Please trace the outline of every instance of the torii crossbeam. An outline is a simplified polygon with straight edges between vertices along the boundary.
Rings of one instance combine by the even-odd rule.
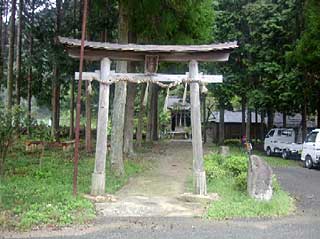
[[[238,47],[236,42],[206,45],[194,45],[190,46],[176,45],[147,45],[125,44],[117,44],[94,42],[85,42],[85,51],[84,56],[85,60],[101,61],[100,71],[83,73],[83,80],[96,80],[100,82],[99,102],[97,135],[95,161],[95,166],[92,178],[92,184],[91,193],[94,195],[100,195],[105,193],[105,171],[107,148],[107,133],[109,102],[109,85],[115,82],[123,80],[138,83],[150,82],[159,83],[164,83],[185,82],[190,83],[191,113],[193,159],[194,189],[194,193],[204,195],[207,193],[205,172],[203,162],[203,153],[201,129],[200,98],[199,87],[199,83],[222,83],[222,75],[207,75],[199,74],[198,67],[198,61],[203,62],[227,61],[232,50]],[[126,73],[115,73],[110,70],[111,64],[111,60],[138,61],[144,61],[146,74]],[[185,75],[178,75],[156,74],[159,61],[176,62],[189,62],[189,72]],[[80,47],[81,43],[79,40],[60,37],[59,40],[65,47],[71,57],[80,58]],[[77,72],[75,77],[78,78]]]

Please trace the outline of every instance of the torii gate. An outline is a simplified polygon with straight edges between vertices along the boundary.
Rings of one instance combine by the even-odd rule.
[[[83,73],[83,80],[97,80],[100,84],[99,101],[95,163],[94,171],[92,175],[92,184],[91,193],[94,195],[102,195],[105,191],[105,172],[107,149],[107,133],[109,102],[109,88],[110,84],[123,80],[138,83],[142,83],[149,82],[164,85],[164,83],[190,83],[191,113],[192,139],[193,155],[193,170],[194,194],[206,195],[207,191],[206,184],[206,179],[203,161],[203,153],[201,129],[200,99],[199,90],[199,83],[222,83],[223,76],[219,75],[203,75],[198,73],[198,62],[219,62],[228,61],[231,51],[238,47],[236,42],[205,45],[193,45],[189,46],[177,45],[147,45],[125,44],[117,44],[85,41],[85,45],[84,59],[94,61],[101,61],[100,71]],[[111,60],[130,61],[145,61],[145,74],[127,73],[115,73],[110,70],[111,64]],[[159,62],[189,62],[189,73],[182,75],[156,74]],[[76,58],[80,58],[80,54],[81,40],[59,37],[59,41],[63,44],[71,57]],[[76,72],[76,78],[80,77]]]

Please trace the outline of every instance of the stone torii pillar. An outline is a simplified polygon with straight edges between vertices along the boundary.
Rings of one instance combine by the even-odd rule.
[[[111,62],[109,58],[103,58],[101,61],[100,80],[99,105],[98,115],[97,130],[97,137],[95,159],[95,164],[94,171],[92,175],[92,180],[91,195],[103,195],[105,192],[105,171],[107,151],[107,134],[109,103],[109,84],[105,84],[104,82],[107,82],[110,74],[110,68]]]
[[[191,112],[192,139],[193,157],[193,175],[194,193],[200,195],[206,195],[207,193],[206,180],[206,176],[203,163],[203,153],[202,138],[201,121],[200,100],[199,85],[200,81],[198,75],[198,65],[197,61],[193,60],[189,62],[189,77],[192,82],[190,85]]]

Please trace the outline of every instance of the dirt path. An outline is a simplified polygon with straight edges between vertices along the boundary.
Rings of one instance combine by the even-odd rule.
[[[116,194],[118,201],[113,203],[101,203],[97,204],[97,209],[102,215],[106,216],[133,217],[160,216],[164,217],[169,216],[185,216],[189,217],[202,216],[204,209],[203,205],[196,203],[189,203],[179,200],[178,197],[186,191],[187,180],[190,180],[192,173],[192,147],[191,142],[172,141],[155,145],[151,153],[143,154],[144,159],[154,161],[153,167],[137,177],[131,179],[127,185]]]

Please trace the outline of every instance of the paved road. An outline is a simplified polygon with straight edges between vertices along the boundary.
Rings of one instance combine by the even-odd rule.
[[[320,216],[320,169],[314,169],[310,170],[302,167],[293,168],[281,168],[273,169],[277,176],[281,185],[286,191],[290,192],[293,197],[297,200],[298,212],[299,215],[312,216]]]
[[[87,228],[72,229],[61,232],[54,232],[50,236],[40,232],[32,233],[32,238],[50,238],[54,239],[61,238],[75,239],[122,238],[138,239],[145,238],[172,238],[176,239],[195,238],[199,239],[214,238],[226,238],[249,239],[253,238],[266,239],[298,238],[311,239],[316,239],[320,238],[320,189],[319,185],[320,179],[320,170],[309,170],[299,167],[297,168],[279,168],[274,170],[278,177],[282,186],[294,196],[298,202],[298,213],[294,216],[277,219],[260,219],[220,221],[209,221],[200,219],[186,218],[102,218],[98,220],[95,226]],[[19,235],[18,238],[26,237],[31,238],[29,233],[24,235]]]

